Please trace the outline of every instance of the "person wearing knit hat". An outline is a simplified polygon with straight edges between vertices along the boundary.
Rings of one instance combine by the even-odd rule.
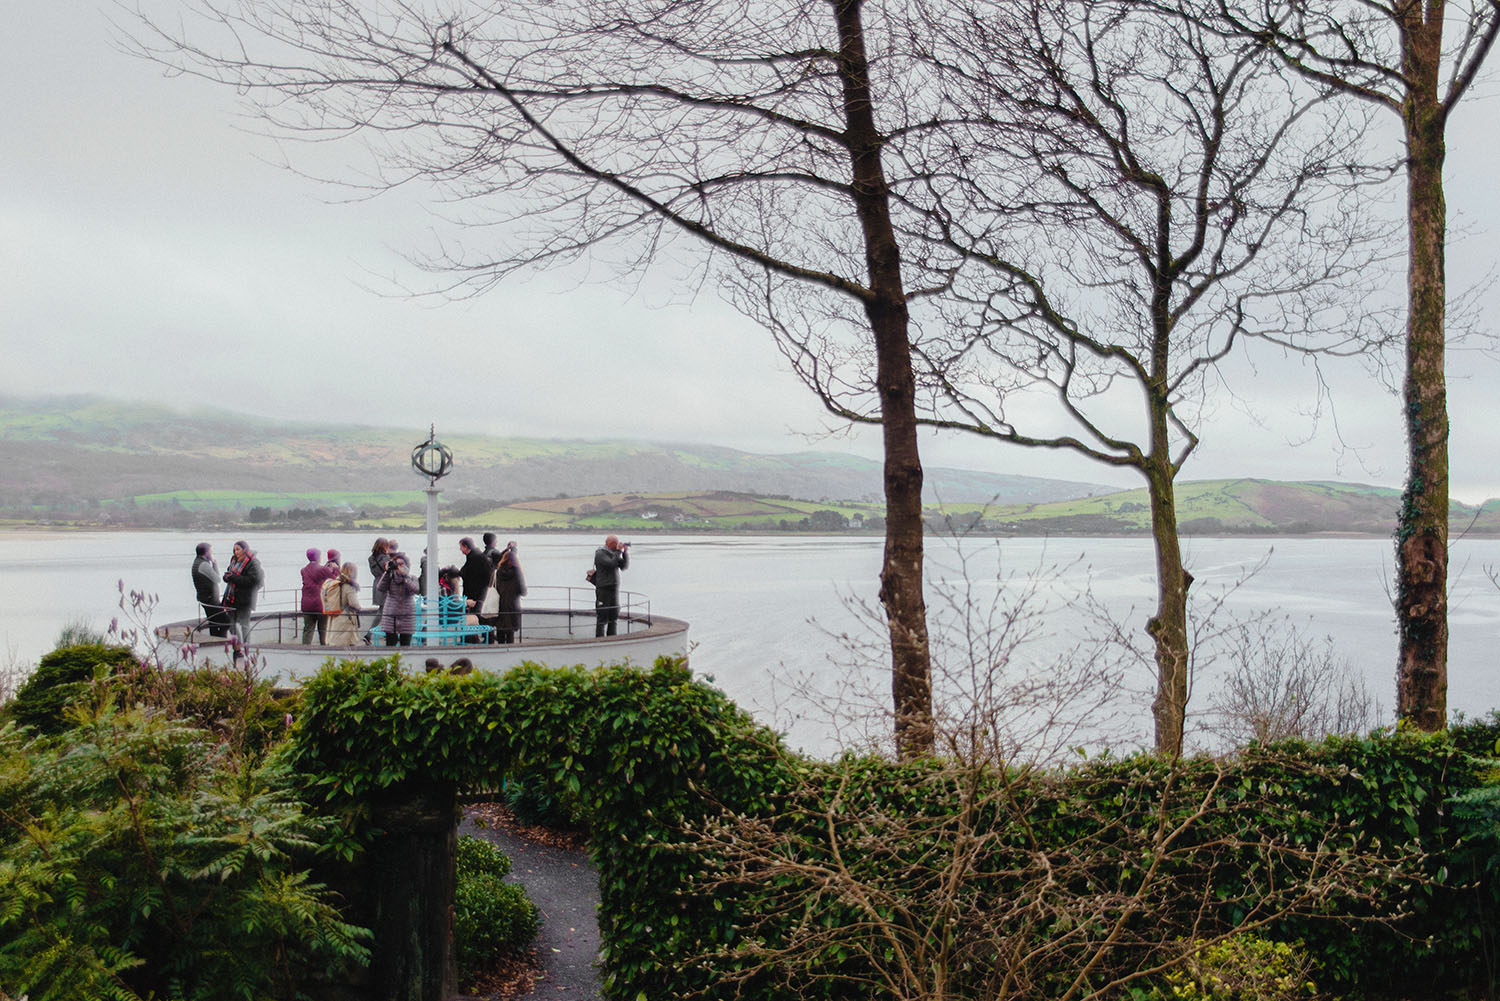
[[[322,563],[322,552],[315,548],[309,548],[306,552],[308,563],[301,569],[302,587],[300,606],[303,618],[302,645],[310,645],[313,632],[316,628],[320,646],[327,644],[327,618],[324,613],[322,598],[322,588],[326,582],[337,577],[339,573],[338,567]]]

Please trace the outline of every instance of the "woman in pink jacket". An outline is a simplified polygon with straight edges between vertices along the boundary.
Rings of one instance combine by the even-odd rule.
[[[302,645],[310,645],[312,633],[316,629],[320,645],[326,645],[327,619],[324,614],[322,600],[322,588],[325,583],[338,575],[338,570],[323,563],[320,550],[311,548],[306,551],[308,563],[301,569],[302,585],[300,606],[303,618]]]

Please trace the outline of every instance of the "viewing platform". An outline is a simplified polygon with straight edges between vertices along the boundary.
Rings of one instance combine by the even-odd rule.
[[[451,636],[418,641],[407,647],[365,644],[349,646],[319,645],[315,632],[312,644],[302,645],[303,613],[295,608],[299,591],[262,592],[262,601],[252,616],[247,646],[249,654],[266,672],[290,681],[315,674],[329,658],[371,660],[400,654],[409,668],[420,672],[428,658],[436,658],[445,670],[460,658],[467,658],[476,670],[503,671],[527,662],[556,667],[627,662],[647,667],[659,657],[688,655],[688,622],[653,614],[648,598],[636,592],[621,592],[616,636],[595,637],[594,588],[531,587],[521,611],[521,618],[514,643],[464,643]],[[206,618],[171,622],[155,630],[161,640],[200,661],[221,661],[233,658],[230,639],[211,636]],[[366,635],[379,625],[375,609],[359,613],[360,633]]]

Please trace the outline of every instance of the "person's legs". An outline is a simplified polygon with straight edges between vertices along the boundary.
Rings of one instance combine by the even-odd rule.
[[[389,647],[397,645],[398,635],[394,630],[386,630],[384,633],[384,644]]]
[[[319,645],[327,645],[327,635],[329,620],[329,616],[325,614],[319,613],[317,617],[317,629]]]
[[[242,645],[248,646],[248,639],[251,628],[251,608],[236,608],[234,611],[233,630],[240,640]]]
[[[596,591],[596,637],[616,635],[616,626],[618,615],[618,588],[601,588]]]
[[[412,638],[413,634],[409,632],[399,634],[399,645],[402,647],[407,647],[411,646]]]
[[[208,632],[211,637],[223,637],[227,631],[223,623],[223,612],[220,606],[202,602],[203,620]]]
[[[307,612],[303,612],[303,626],[301,640],[301,645],[310,645],[313,632],[315,628],[315,622],[322,618],[320,614]]]

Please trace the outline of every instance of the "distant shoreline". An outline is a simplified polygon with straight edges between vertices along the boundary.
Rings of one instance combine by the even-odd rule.
[[[54,525],[34,524],[0,524],[0,535],[10,538],[40,537],[74,534],[133,534],[166,533],[184,535],[225,534],[377,534],[395,532],[421,532],[425,528],[410,523],[350,526],[334,524],[297,525],[231,524],[186,527],[85,524]],[[630,526],[629,533],[638,538],[673,535],[795,538],[799,537],[869,539],[884,539],[883,531],[863,529],[828,531],[723,528],[680,526],[646,529]],[[1387,533],[1328,529],[1304,531],[1282,529],[1226,530],[1210,532],[1180,531],[1180,538],[1233,539],[1303,539],[1308,538],[1389,539],[1395,529]],[[1018,539],[1057,538],[1151,538],[1150,531],[984,531],[949,533],[929,529],[923,537],[937,539],[959,534],[969,538]],[[494,528],[483,523],[454,522],[441,525],[443,533],[494,531],[522,536],[529,534],[569,534],[588,535],[611,531],[609,526]],[[1473,530],[1449,537],[1452,543],[1467,537],[1485,539],[1500,538],[1500,531]]]

